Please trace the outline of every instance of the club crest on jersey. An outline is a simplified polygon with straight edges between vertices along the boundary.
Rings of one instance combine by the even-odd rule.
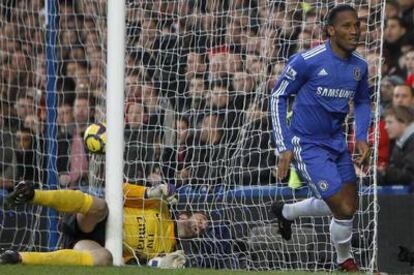
[[[285,72],[285,76],[289,79],[293,81],[294,80],[295,80],[297,73],[292,67],[288,65],[286,68]]]
[[[353,76],[356,81],[360,81],[361,79],[361,71],[358,67],[354,67],[353,72]]]
[[[322,192],[323,191],[327,191],[328,187],[328,185],[327,181],[323,180],[322,180],[318,182],[318,185]]]

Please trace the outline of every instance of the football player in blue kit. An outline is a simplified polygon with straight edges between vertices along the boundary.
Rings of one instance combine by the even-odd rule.
[[[348,5],[343,4],[332,7],[327,16],[325,31],[328,38],[325,43],[302,53],[298,53],[291,57],[273,91],[271,97],[271,111],[273,131],[277,151],[279,155],[278,170],[279,179],[285,178],[292,162],[315,196],[289,205],[278,202],[271,205],[271,210],[278,219],[279,232],[285,240],[289,240],[292,234],[291,225],[294,219],[304,216],[317,216],[332,215],[330,230],[331,240],[336,250],[338,267],[346,271],[358,271],[359,268],[351,253],[351,243],[353,220],[358,204],[357,178],[355,172],[354,165],[347,147],[343,127],[344,121],[349,111],[349,102],[353,100],[356,129],[356,146],[360,154],[355,164],[361,164],[369,157],[369,148],[367,138],[370,119],[370,98],[368,88],[368,75],[367,62],[354,50],[358,47],[360,32],[360,23],[355,9]],[[293,114],[289,128],[286,122],[288,99],[291,95],[295,95],[293,106]]]

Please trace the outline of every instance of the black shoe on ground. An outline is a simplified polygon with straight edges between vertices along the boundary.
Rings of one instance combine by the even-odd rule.
[[[21,205],[25,203],[29,202],[33,199],[35,192],[32,185],[31,184],[24,181],[20,181],[14,188],[13,192],[7,197],[7,202],[10,206]]]
[[[292,231],[291,226],[293,222],[294,221],[287,220],[282,214],[284,203],[280,202],[274,202],[271,206],[270,211],[277,217],[278,223],[279,233],[281,234],[282,238],[286,240],[290,240],[292,235]]]
[[[3,264],[17,264],[22,262],[21,257],[19,253],[13,250],[6,250],[1,252],[0,253],[0,265]]]

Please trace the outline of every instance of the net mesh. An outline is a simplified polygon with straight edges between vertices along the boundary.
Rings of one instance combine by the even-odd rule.
[[[294,222],[292,241],[286,242],[278,235],[274,217],[268,214],[269,205],[276,200],[291,202],[311,195],[300,183],[278,183],[275,177],[277,158],[272,140],[268,103],[270,92],[288,59],[294,53],[308,49],[323,42],[322,22],[329,7],[337,3],[330,1],[264,1],[260,0],[196,1],[132,1],[127,1],[125,80],[125,159],[124,176],[126,181],[149,186],[164,181],[175,184],[178,189],[179,203],[175,210],[206,211],[211,219],[211,227],[203,237],[179,242],[188,256],[190,266],[238,269],[276,269],[333,270],[335,266],[334,251],[329,239],[329,218],[302,218]],[[88,123],[105,121],[105,108],[106,64],[106,0],[58,1],[57,53],[58,137],[58,162],[59,188],[76,188],[99,195],[103,195],[104,177],[104,157],[86,154],[81,142],[81,135]],[[33,182],[40,188],[46,188],[45,147],[45,132],[46,120],[45,93],[47,81],[45,39],[47,32],[45,21],[46,11],[42,1],[34,0],[0,2],[1,68],[2,145],[0,149],[3,191],[5,196],[12,186],[21,179]],[[361,197],[352,240],[353,252],[363,269],[373,270],[375,265],[377,208],[375,192],[373,176],[376,164],[376,138],[373,130],[370,135],[373,151],[369,167],[360,173]],[[26,250],[47,250],[48,226],[49,218],[41,207],[24,206],[20,209],[2,210],[0,218],[0,246]],[[357,48],[370,64],[370,83],[375,88],[379,80],[378,69],[381,59],[383,0],[346,2],[356,6],[362,25],[361,45]],[[352,115],[347,122],[347,136],[352,151]],[[374,105],[374,127],[380,114]],[[376,90],[372,95],[373,103],[378,101]],[[25,139],[31,144],[20,142]]]

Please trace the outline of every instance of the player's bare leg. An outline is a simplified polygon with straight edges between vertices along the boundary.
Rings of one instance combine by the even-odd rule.
[[[73,250],[88,252],[89,252],[93,259],[93,265],[98,266],[105,266],[112,265],[113,260],[112,259],[112,255],[109,250],[106,249],[96,242],[91,240],[83,240],[79,241],[74,245]]]
[[[356,184],[352,183],[348,183],[343,185],[342,189],[338,192],[325,200],[331,210],[333,216],[337,219],[352,219],[358,207],[358,195],[357,191]]]
[[[93,197],[92,205],[86,213],[77,213],[76,215],[77,223],[79,228],[82,232],[87,233],[92,232],[96,225],[107,217],[108,213],[108,208],[105,200],[101,199],[102,198]]]

